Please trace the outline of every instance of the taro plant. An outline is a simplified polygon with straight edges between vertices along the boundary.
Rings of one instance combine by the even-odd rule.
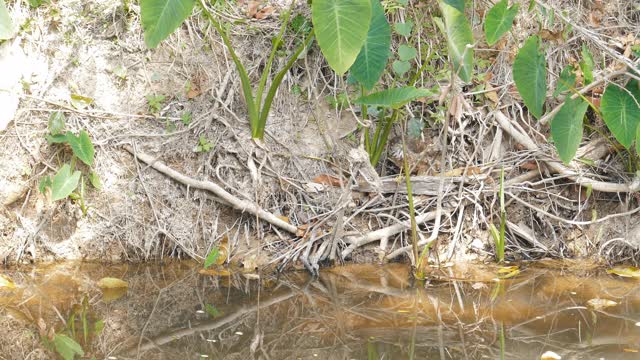
[[[495,249],[496,261],[500,263],[504,262],[505,248],[506,215],[506,211],[504,199],[504,169],[501,169],[500,176],[499,190],[500,218],[500,226],[499,231],[492,222],[490,225],[490,233],[494,241]]]
[[[605,88],[599,107],[575,89],[577,78],[576,69],[570,66],[565,67],[560,74],[552,96],[557,97],[568,92],[558,110],[552,114],[545,115],[545,104],[547,97],[547,68],[545,51],[542,39],[536,34],[527,39],[516,55],[513,65],[513,76],[516,87],[529,111],[535,118],[540,119],[544,116],[551,116],[551,135],[561,160],[567,164],[573,160],[582,140],[585,114],[590,106],[594,113],[602,117],[607,127],[617,141],[628,151],[635,142],[637,155],[640,155],[640,89],[638,81],[632,80],[623,86],[612,83]],[[495,24],[487,32],[487,40],[500,27],[502,32],[508,31],[507,26],[501,26],[513,20],[513,13],[517,11],[517,5],[506,8],[507,0],[502,0],[487,14],[500,19],[491,21]],[[593,55],[583,43],[581,51],[582,59],[579,64],[579,69],[583,79],[583,85],[588,85],[594,81],[593,69],[594,65]],[[485,29],[489,27],[487,18]]]
[[[43,193],[49,192],[52,201],[62,200],[68,198],[79,202],[80,207],[85,217],[88,207],[85,202],[85,177],[98,191],[102,187],[100,179],[96,173],[90,169],[94,163],[94,146],[88,134],[85,130],[81,130],[77,135],[69,131],[65,131],[66,123],[66,118],[62,112],[53,112],[50,116],[48,124],[49,133],[46,137],[49,144],[58,144],[71,149],[72,157],[70,161],[63,163],[54,176],[46,176],[41,179],[39,186],[39,190]],[[89,171],[82,172],[76,169],[77,159],[89,167]]]
[[[312,3],[312,21],[313,27],[279,70],[272,77],[273,65],[276,55],[283,44],[283,38],[289,23],[289,19],[295,5],[293,0],[288,11],[284,13],[282,25],[273,42],[271,50],[256,87],[252,82],[246,69],[236,52],[228,32],[230,27],[214,16],[205,2],[201,0],[198,3],[203,15],[213,26],[221,37],[230,54],[240,76],[242,91],[245,102],[253,139],[263,139],[267,119],[277,90],[286,74],[294,65],[296,61],[315,36],[321,51],[328,63],[335,72],[342,75],[352,66],[364,45],[368,32],[372,9],[371,0],[317,0]],[[141,0],[141,15],[146,45],[152,49],[177,29],[184,20],[190,16],[197,0]],[[271,79],[270,86],[266,85]]]

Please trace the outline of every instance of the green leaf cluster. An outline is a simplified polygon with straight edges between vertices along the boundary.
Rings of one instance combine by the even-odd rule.
[[[87,209],[84,203],[84,181],[81,171],[75,169],[76,159],[78,159],[89,167],[93,167],[95,152],[94,146],[88,134],[85,130],[81,130],[77,136],[70,131],[65,131],[66,123],[66,119],[63,112],[53,112],[49,118],[48,125],[49,133],[46,138],[49,143],[66,145],[71,149],[73,157],[70,163],[64,163],[52,177],[46,176],[40,180],[39,187],[39,192],[46,193],[47,188],[51,190],[51,200],[56,201],[65,199],[69,197],[79,200],[82,209],[85,214]],[[102,186],[99,176],[94,171],[90,171],[87,178],[94,188],[100,190]],[[80,184],[80,190],[78,194],[74,192]]]

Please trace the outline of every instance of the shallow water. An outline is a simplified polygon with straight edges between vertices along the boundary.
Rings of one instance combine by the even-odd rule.
[[[410,284],[407,267],[403,265],[353,265],[326,270],[315,280],[303,273],[292,273],[255,280],[257,275],[218,271],[219,275],[199,274],[197,264],[188,262],[159,266],[126,265],[108,266],[86,263],[66,263],[1,272],[16,284],[15,290],[0,286],[0,358],[52,358],[53,354],[44,343],[55,334],[65,334],[81,345],[86,358],[194,359],[199,358],[226,359],[407,359],[500,359],[539,359],[544,352],[552,351],[567,359],[640,359],[640,284],[637,280],[617,277],[583,264],[547,261],[534,264],[520,264],[519,272],[507,271],[500,274],[497,266],[465,264],[431,270],[427,283]],[[126,280],[129,288],[105,290],[98,288],[97,283],[104,276]],[[594,308],[590,299],[612,300],[608,307]]]

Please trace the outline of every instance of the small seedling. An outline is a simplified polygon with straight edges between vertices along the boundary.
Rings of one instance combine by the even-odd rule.
[[[203,152],[204,153],[208,152],[212,149],[214,145],[209,142],[205,137],[201,135],[199,138],[198,143],[193,151],[199,153]]]
[[[84,216],[86,216],[88,208],[85,201],[85,176],[88,176],[89,182],[97,189],[101,188],[100,178],[93,170],[83,176],[83,172],[76,170],[77,159],[91,168],[94,163],[94,158],[95,150],[89,135],[85,130],[81,130],[77,136],[70,131],[64,131],[66,126],[66,118],[62,112],[55,112],[50,115],[48,125],[49,133],[46,137],[49,144],[61,144],[72,150],[72,156],[71,161],[62,165],[53,177],[48,175],[41,178],[38,187],[39,191],[44,194],[49,193],[52,201],[63,200],[67,198],[78,201]],[[75,191],[80,186],[79,192]]]
[[[181,116],[181,122],[186,126],[187,126],[191,123],[192,119],[192,113],[187,111],[188,112],[184,112]]]
[[[159,113],[161,110],[164,102],[166,98],[164,95],[156,95],[150,94],[145,96],[149,108],[152,113]]]

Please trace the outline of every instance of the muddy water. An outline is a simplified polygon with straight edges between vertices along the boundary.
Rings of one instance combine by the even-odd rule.
[[[433,269],[425,283],[410,284],[406,266],[401,265],[373,266],[354,265],[324,271],[318,279],[311,279],[304,272],[264,277],[259,282],[256,275],[219,271],[207,275],[199,274],[197,264],[187,262],[162,266],[104,265],[81,263],[67,263],[15,270],[3,270],[2,274],[15,284],[15,288],[0,287],[0,359],[49,359],[55,357],[55,346],[49,340],[64,334],[81,346],[85,358],[140,359],[409,359],[538,359],[547,351],[553,351],[564,359],[640,359],[640,281],[607,275],[602,269],[576,264],[548,261],[534,264],[521,264],[518,271],[502,271],[495,266],[470,264]],[[98,287],[98,281],[106,276],[126,280],[128,288],[104,290]]]

